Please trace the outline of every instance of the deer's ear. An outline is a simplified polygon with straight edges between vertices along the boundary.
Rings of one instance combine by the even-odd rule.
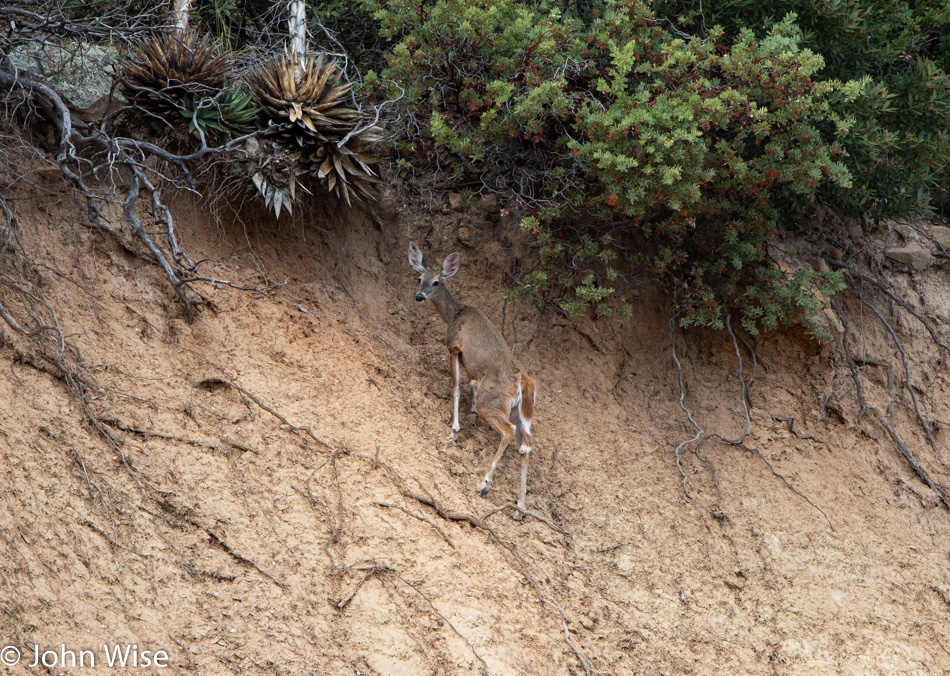
[[[452,253],[447,256],[442,265],[442,277],[450,277],[456,274],[459,268],[460,262],[460,255],[457,253]]]
[[[412,268],[421,273],[425,271],[425,266],[422,253],[414,242],[409,242],[408,259]]]

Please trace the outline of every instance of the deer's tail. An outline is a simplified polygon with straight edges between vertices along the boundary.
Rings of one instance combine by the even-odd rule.
[[[531,427],[536,399],[536,381],[524,372],[519,372],[521,395],[519,406],[519,416],[522,429],[526,435],[530,436],[531,432]]]

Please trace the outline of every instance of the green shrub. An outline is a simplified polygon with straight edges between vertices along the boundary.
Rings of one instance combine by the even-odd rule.
[[[834,110],[842,117],[852,117],[855,123],[843,142],[846,164],[854,177],[853,187],[845,190],[828,185],[827,195],[835,204],[877,217],[929,212],[947,200],[947,160],[950,150],[950,3],[939,1],[880,0],[872,3],[852,0],[725,0],[714,3],[657,0],[654,4],[659,14],[670,16],[686,29],[703,35],[705,26],[719,25],[732,37],[747,29],[762,35],[791,12],[803,33],[802,44],[823,56],[826,66],[815,75],[820,80],[862,80],[864,84],[858,96],[831,102]]]
[[[629,316],[629,307],[614,287],[619,266],[629,264],[672,281],[684,325],[721,326],[723,301],[741,312],[748,331],[804,320],[814,311],[815,290],[836,287],[833,277],[810,272],[787,279],[768,256],[767,240],[782,211],[800,209],[823,183],[846,189],[850,181],[839,139],[848,133],[850,121],[830,109],[829,101],[851,101],[861,84],[816,83],[812,77],[824,66],[821,56],[798,46],[802,36],[791,18],[776,25],[761,39],[746,30],[731,40],[720,30],[703,40],[683,40],[653,17],[646,3],[610,1],[598,4],[585,24],[544,3],[440,1],[421,5],[392,0],[377,13],[385,35],[399,38],[384,76],[407,84],[408,114],[428,124],[429,138],[412,140],[414,149],[425,143],[494,171],[494,181],[516,191],[534,215],[522,228],[538,238],[540,257],[537,267],[526,274],[516,297],[552,297],[569,317],[593,311]],[[618,262],[613,249],[635,252]]]

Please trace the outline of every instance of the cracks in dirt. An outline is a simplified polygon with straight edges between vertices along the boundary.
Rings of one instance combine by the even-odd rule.
[[[502,539],[484,520],[489,516],[507,508],[510,504],[493,509],[480,518],[470,514],[448,510],[435,500],[427,490],[420,484],[420,488],[427,494],[423,496],[407,490],[404,495],[421,503],[432,507],[441,518],[452,521],[465,522],[488,533],[496,543],[502,546],[510,552],[518,562],[522,573],[531,585],[540,603],[551,606],[559,612],[562,620],[565,641],[575,654],[588,676],[592,673],[590,666],[577,645],[570,636],[567,617],[562,608],[546,597],[541,591],[537,582],[530,573],[524,560],[512,544]],[[553,525],[546,519],[530,512],[519,509],[523,514],[537,518],[557,532],[567,535],[565,531]]]
[[[753,454],[764,463],[774,477],[778,478],[792,492],[801,498],[822,515],[832,531],[836,529],[827,514],[807,496],[793,486],[783,474],[779,473],[758,448],[747,445],[745,441],[751,434],[750,396],[747,383],[744,377],[744,366],[737,336],[731,325],[731,315],[724,306],[725,325],[731,340],[738,361],[738,371],[737,375],[740,386],[740,401],[744,415],[745,429],[738,439],[730,439],[720,434],[707,432],[696,421],[691,411],[685,404],[686,392],[682,365],[677,355],[676,322],[678,315],[672,316],[669,321],[671,354],[677,373],[677,380],[679,388],[679,406],[697,432],[692,438],[681,442],[675,447],[674,454],[676,465],[682,479],[680,483],[688,499],[693,499],[687,487],[687,476],[682,466],[680,454],[683,449],[692,445],[694,454],[712,470],[714,483],[718,485],[717,471],[713,462],[701,455],[700,451],[705,442],[711,439],[715,439]]]

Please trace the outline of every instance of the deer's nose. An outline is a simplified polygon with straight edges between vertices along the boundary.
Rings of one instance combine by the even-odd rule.
[[[420,302],[425,300],[425,296],[420,292],[415,295],[415,300]]]

